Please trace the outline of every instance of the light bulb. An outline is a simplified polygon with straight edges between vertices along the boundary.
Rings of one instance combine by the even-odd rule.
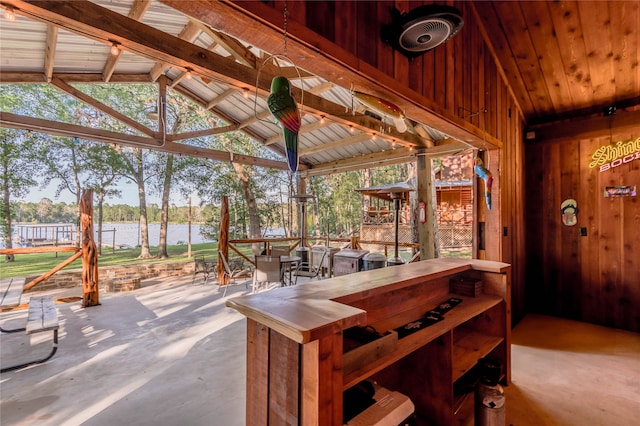
[[[110,51],[111,55],[115,56],[119,55],[120,51],[120,50],[117,43],[113,42]]]
[[[4,12],[4,16],[6,20],[11,22],[15,21],[16,18],[14,10],[12,7],[7,7]]]
[[[243,90],[243,97],[246,99],[248,99],[249,95],[249,89],[245,88]]]
[[[185,77],[189,80],[193,79],[192,78],[192,74],[191,69],[187,68],[186,70],[186,74]]]

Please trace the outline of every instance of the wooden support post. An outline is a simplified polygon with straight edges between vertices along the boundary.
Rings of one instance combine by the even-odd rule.
[[[417,177],[418,201],[425,202],[425,222],[421,224],[419,220],[417,224],[421,256],[421,260],[432,259],[438,257],[438,248],[436,226],[437,228],[436,214],[435,176],[431,164],[431,157],[427,156],[422,151],[417,157]]]
[[[80,220],[82,228],[82,267],[83,299],[82,306],[87,307],[99,305],[99,289],[98,282],[99,278],[98,265],[98,257],[97,248],[93,236],[93,190],[85,190],[80,201]]]
[[[221,203],[221,220],[219,229],[218,250],[223,253],[226,259],[228,260],[228,246],[229,224],[229,213],[228,196],[222,196]],[[218,254],[217,271],[219,284],[224,285],[228,284],[228,277],[224,273],[224,266],[219,255]]]

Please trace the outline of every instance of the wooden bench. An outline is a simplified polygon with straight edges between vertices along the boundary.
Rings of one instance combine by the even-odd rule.
[[[14,370],[25,367],[30,365],[42,363],[50,359],[56,353],[58,345],[58,334],[59,324],[53,296],[35,296],[30,298],[26,326],[22,328],[8,330],[0,328],[0,331],[6,333],[13,333],[23,331],[28,335],[51,330],[53,334],[52,349],[48,356],[44,358],[1,369],[0,373]],[[24,282],[19,286],[20,290],[16,296],[16,290],[10,291],[14,281],[11,281],[7,287],[2,293],[1,307],[7,307],[19,305]]]

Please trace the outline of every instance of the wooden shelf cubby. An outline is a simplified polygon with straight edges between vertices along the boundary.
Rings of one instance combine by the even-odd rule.
[[[415,406],[417,424],[453,424],[459,407],[465,398],[454,393],[455,386],[473,380],[474,368],[480,358],[488,356],[499,359],[503,366],[505,383],[510,381],[510,266],[505,263],[465,259],[435,259],[406,265],[377,269],[228,300],[227,305],[247,315],[247,425],[280,424],[302,424],[342,425],[342,392],[364,380],[373,380],[388,389],[398,391],[409,397]],[[462,301],[443,315],[443,319],[403,337],[397,336],[394,330],[419,318],[453,296]],[[343,331],[355,326],[374,328],[381,338],[343,354]],[[461,277],[483,281],[482,292],[474,297],[450,293],[449,281]]]

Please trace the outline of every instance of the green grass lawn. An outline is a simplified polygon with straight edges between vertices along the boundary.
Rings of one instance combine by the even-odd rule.
[[[103,249],[103,253],[98,259],[99,266],[113,266],[130,265],[142,263],[156,263],[185,261],[192,260],[194,256],[204,256],[209,259],[213,259],[217,254],[217,241],[192,245],[192,258],[187,257],[188,245],[180,245],[168,246],[169,259],[160,259],[154,258],[142,260],[137,258],[140,254],[140,248],[128,249],[116,249],[114,253],[109,249]],[[48,253],[15,255],[15,262],[0,262],[0,279],[21,276],[42,274],[47,272],[70,257],[73,253],[65,252],[59,253]],[[82,267],[81,260],[78,259],[64,269],[78,269]],[[157,254],[157,247],[150,247],[151,255]]]

